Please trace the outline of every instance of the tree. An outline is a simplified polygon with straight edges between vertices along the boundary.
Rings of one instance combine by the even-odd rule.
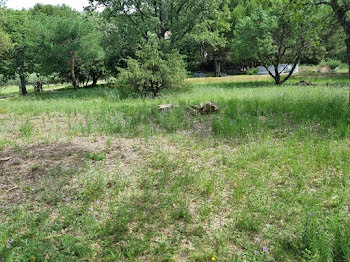
[[[172,44],[179,42],[199,24],[203,21],[209,19],[215,15],[215,11],[224,0],[214,0],[210,1],[206,0],[125,0],[90,0],[91,6],[102,5],[106,7],[105,13],[106,12],[115,17],[122,16],[129,20],[129,33],[138,34],[147,40],[149,32],[156,35],[160,39],[169,38]]]
[[[122,88],[126,89],[143,97],[150,96],[156,97],[160,92],[166,89],[174,89],[179,88],[184,84],[184,80],[186,76],[186,72],[184,69],[184,64],[182,58],[178,53],[168,49],[169,50],[163,51],[163,50],[167,49],[167,43],[162,43],[162,41],[150,35],[149,40],[145,46],[136,52],[136,59],[130,58],[126,60],[127,68],[125,69],[120,68],[121,74],[120,72],[119,80]]]
[[[320,1],[318,0],[314,3],[317,5],[325,5],[330,6],[338,22],[342,27],[344,30],[346,36],[345,39],[346,50],[347,58],[347,62],[349,66],[349,77],[350,75],[350,19],[349,15],[350,7],[350,0],[328,0]],[[350,102],[350,95],[349,97],[349,104]]]
[[[29,35],[29,31],[30,17],[27,11],[21,10],[23,11],[5,9],[5,15],[4,30],[8,36],[11,44],[11,48],[4,53],[1,58],[1,72],[7,79],[16,77],[18,75],[20,79],[20,90],[23,95],[27,95],[26,82],[26,78],[27,74],[33,72],[33,52],[32,48],[33,44],[30,39]]]
[[[1,8],[3,7],[5,3],[4,1],[0,1],[0,56],[9,49],[11,45],[10,44],[10,40],[8,36],[4,31],[3,28],[3,24],[5,20],[4,17],[4,10]]]
[[[191,33],[189,33],[181,43],[181,47],[183,51],[187,52],[189,61],[194,59],[192,58],[196,56],[195,52],[200,52],[200,56],[205,57],[209,60],[214,62],[215,73],[217,77],[221,75],[221,61],[224,60],[227,55],[228,51],[228,43],[227,39],[231,30],[230,17],[229,1],[221,1],[220,5],[215,9],[212,12],[216,14],[211,17],[208,17],[200,23],[196,25]]]
[[[189,34],[181,43],[181,52],[185,54],[187,62],[192,70],[197,69],[200,64],[207,66],[209,62],[212,63],[216,76],[221,76],[221,68],[224,68],[226,64],[230,63],[230,47],[233,35],[233,29],[240,19],[250,15],[257,9],[260,7],[267,8],[269,1],[267,0],[228,0],[223,2],[212,12],[216,14],[206,19],[194,28],[193,32]]]
[[[37,62],[41,67],[41,72],[46,75],[57,72],[63,77],[70,78],[74,89],[77,90],[79,85],[79,79],[83,78],[77,74],[84,72],[83,67],[93,74],[92,79],[95,85],[101,73],[96,66],[99,61],[103,60],[103,51],[99,42],[101,38],[99,33],[96,29],[96,23],[88,16],[77,12],[65,6],[61,6],[58,11],[46,6],[40,6],[35,8],[36,12],[36,27],[32,27],[36,29],[35,40],[38,44],[40,56]],[[47,12],[53,12],[53,15],[47,14]]]
[[[256,61],[267,69],[270,76],[274,78],[276,84],[282,84],[288,80],[292,75],[301,58],[307,54],[317,43],[317,17],[312,15],[308,8],[301,8],[301,3],[293,0],[277,0],[272,2],[270,7],[266,10],[260,8],[250,16],[240,20],[234,30],[234,37],[232,45],[232,57],[234,61],[239,62],[248,60],[251,61]],[[279,65],[283,63],[293,64],[293,68],[283,80],[281,75],[284,70],[279,70]],[[268,69],[271,64],[275,67],[273,73]]]

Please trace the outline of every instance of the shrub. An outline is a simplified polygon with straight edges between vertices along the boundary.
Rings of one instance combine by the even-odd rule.
[[[341,63],[341,61],[337,60],[329,60],[327,63],[327,64],[330,68],[331,69],[333,70],[339,67],[340,67]]]
[[[338,60],[332,59],[327,61],[322,61],[320,65],[321,66],[328,66],[331,70],[335,70],[337,68],[341,66],[342,62]]]
[[[257,75],[258,71],[258,69],[256,68],[252,68],[247,71],[247,75]]]
[[[186,77],[185,65],[180,54],[171,50],[169,53],[162,51],[166,48],[161,48],[160,45],[159,40],[150,36],[148,43],[141,49],[136,52],[136,59],[130,58],[126,59],[127,68],[125,69],[120,68],[120,75],[118,79],[118,84],[124,92],[129,93],[131,92],[144,97],[150,96],[155,97],[163,90],[168,89],[180,89],[184,84],[184,80]]]

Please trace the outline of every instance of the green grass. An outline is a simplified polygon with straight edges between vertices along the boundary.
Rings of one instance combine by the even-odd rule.
[[[8,96],[15,95],[19,94],[19,87],[17,86],[7,86],[3,88],[0,88],[0,96]],[[52,85],[45,86],[43,87],[45,91],[55,90],[64,88],[68,88],[69,86],[66,85],[66,86],[58,84],[50,84]],[[28,93],[34,93],[34,86],[30,85],[28,85],[27,88]]]
[[[0,159],[11,158],[0,163],[0,259],[8,261],[212,261],[213,256],[218,261],[350,261],[350,222],[349,218],[350,184],[350,112],[346,73],[296,76],[287,85],[277,87],[266,77],[246,76],[189,80],[195,86],[186,92],[168,93],[156,99],[124,99],[117,89],[99,88],[74,91],[66,90],[5,99],[0,102]],[[217,103],[220,111],[210,116],[193,116],[185,108],[190,105],[211,101]],[[174,103],[180,107],[164,113],[157,112],[157,104]],[[295,85],[301,80],[313,81],[316,85],[311,87]]]

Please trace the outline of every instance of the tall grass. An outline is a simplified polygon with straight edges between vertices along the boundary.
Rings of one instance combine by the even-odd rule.
[[[123,99],[117,89],[110,89],[102,88],[75,92],[71,90],[34,95],[27,98],[17,97],[1,102],[0,109],[20,114],[31,114],[36,115],[51,112],[58,112],[70,115],[81,114],[85,116],[86,121],[80,123],[80,130],[89,133],[98,131],[105,134],[118,133],[137,135],[147,132],[173,132],[182,130],[206,128],[212,130],[211,134],[229,137],[239,137],[251,135],[287,135],[292,131],[299,130],[299,133],[305,133],[316,132],[320,134],[343,137],[348,134],[350,117],[347,103],[348,89],[341,87],[328,87],[323,84],[338,80],[345,84],[343,77],[329,80],[320,79],[317,87],[303,87],[292,84],[281,87],[275,87],[269,81],[236,83],[224,82],[197,85],[192,91],[178,94],[170,94],[154,99]],[[186,108],[190,105],[210,101],[217,103],[220,108],[219,113],[209,116],[194,117],[189,114]],[[157,104],[172,103],[181,107],[165,113],[158,112]]]
[[[133,99],[124,97],[115,89],[100,88],[75,91],[67,90],[6,99],[0,101],[0,154],[13,156],[0,171],[0,182],[15,184],[0,192],[0,196],[22,194],[23,198],[0,209],[0,260],[11,261],[211,261],[340,261],[350,261],[350,241],[349,198],[350,169],[349,114],[347,79],[342,75],[335,74],[327,77],[294,77],[288,85],[277,87],[267,78],[251,77],[189,80],[195,87],[187,92],[167,94],[155,99]],[[217,103],[219,111],[213,115],[193,116],[185,108],[191,105],[211,101]],[[157,105],[171,103],[180,106],[167,112],[158,112]],[[301,79],[316,82],[316,86],[308,87],[296,85]],[[18,162],[17,157],[29,163]]]

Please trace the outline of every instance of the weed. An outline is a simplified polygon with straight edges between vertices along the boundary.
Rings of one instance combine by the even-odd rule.
[[[106,153],[98,153],[94,152],[94,153],[89,152],[85,152],[85,157],[88,159],[95,161],[101,161],[106,159]]]
[[[30,121],[27,120],[26,122],[21,125],[19,129],[20,135],[26,138],[30,138],[31,137],[33,133],[34,127],[30,122]]]

